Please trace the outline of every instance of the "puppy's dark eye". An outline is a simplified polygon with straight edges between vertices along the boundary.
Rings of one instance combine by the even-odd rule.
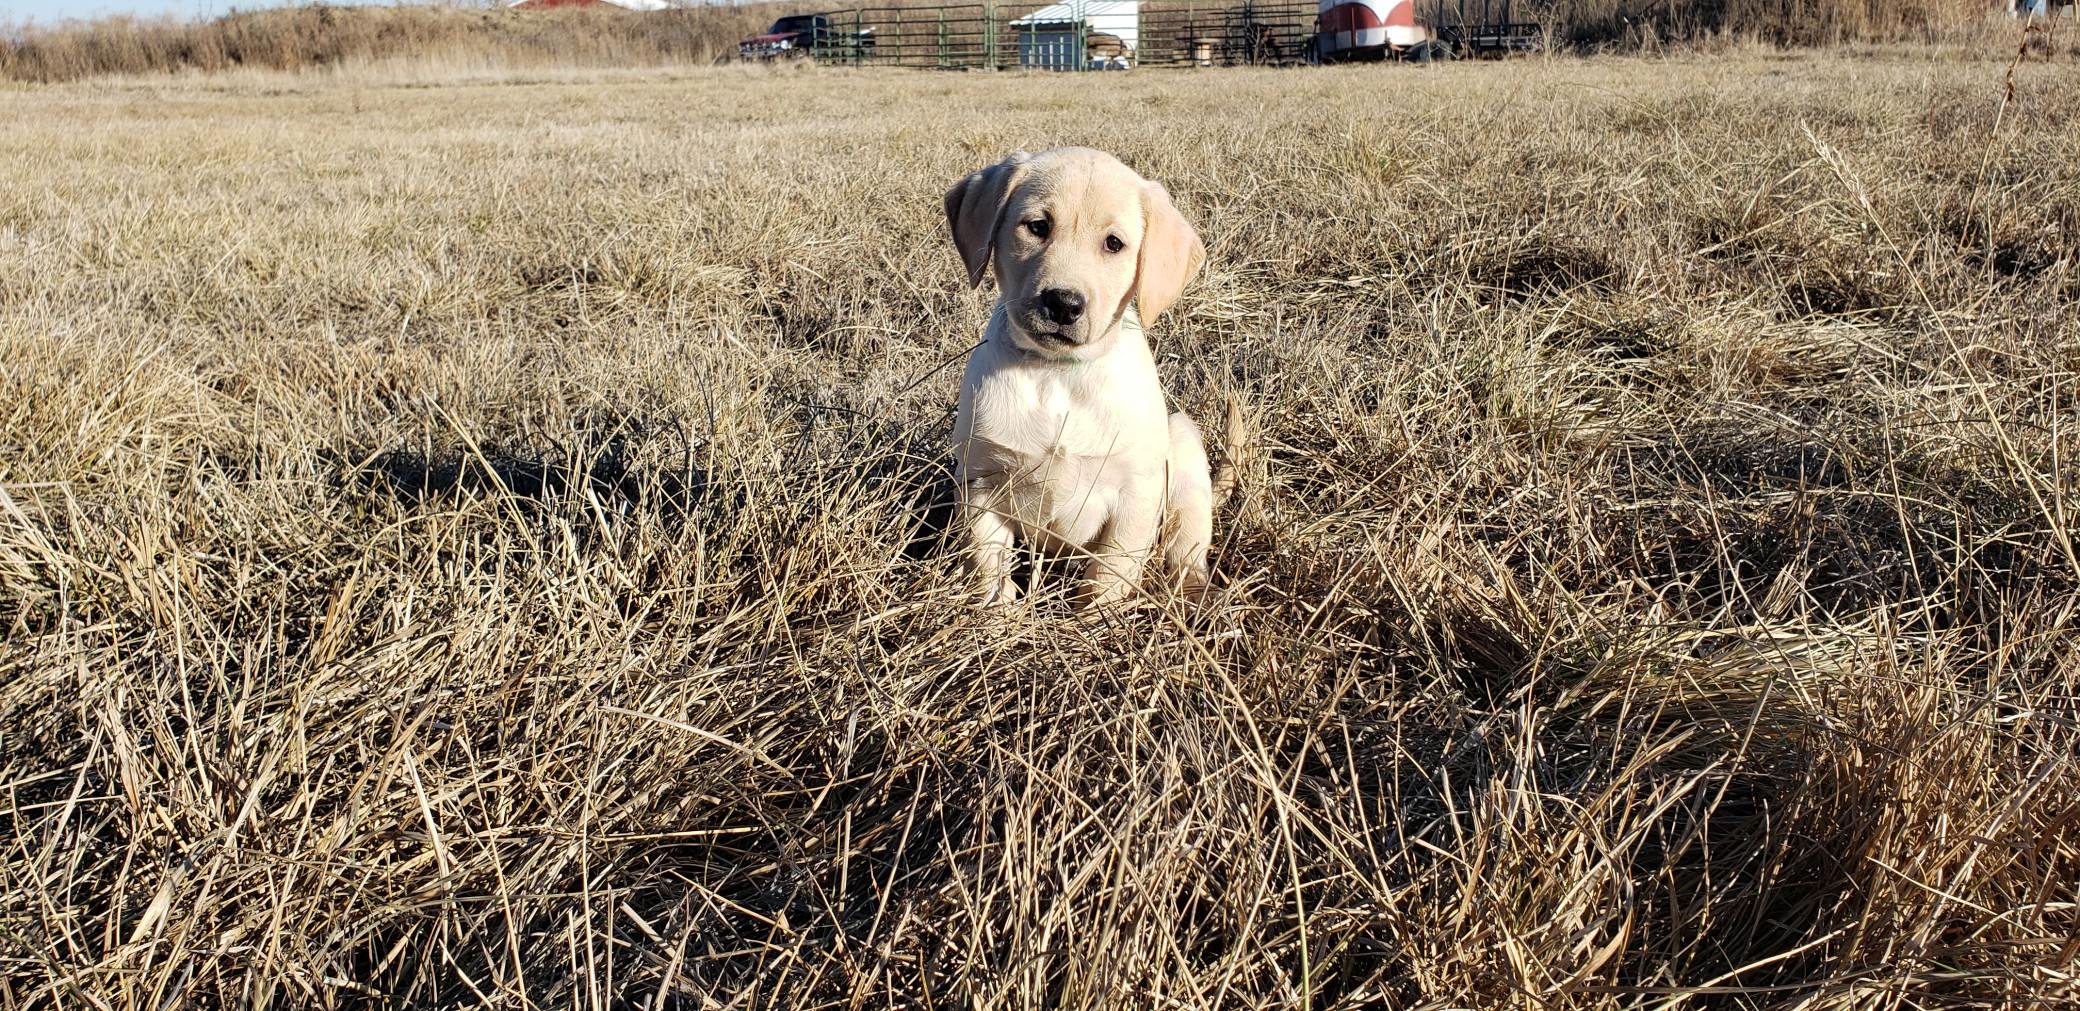
[[[1049,221],[1043,218],[1024,222],[1023,227],[1037,238],[1044,240],[1048,237],[1051,231],[1051,225]]]
[[[1119,237],[1112,235],[1108,235],[1105,240],[1104,247],[1108,253],[1116,253],[1121,252],[1124,248],[1125,244]]]

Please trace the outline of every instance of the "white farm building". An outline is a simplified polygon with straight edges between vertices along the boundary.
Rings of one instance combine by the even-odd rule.
[[[1138,40],[1139,13],[1137,0],[1069,0],[1042,8],[1010,22],[1018,41],[1019,66],[1029,68],[1065,70],[1088,69],[1125,69],[1131,65]]]

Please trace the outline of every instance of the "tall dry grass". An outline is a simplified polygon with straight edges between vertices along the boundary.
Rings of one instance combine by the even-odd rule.
[[[1856,42],[1943,42],[1980,41],[2006,19],[2006,5],[1998,0],[1692,0],[1686,3],[1657,0],[1555,0],[1524,5],[1552,23],[1561,37],[1583,45],[1638,45],[1729,34],[1789,46],[1825,46]]]
[[[277,76],[0,89],[0,560],[0,998],[11,1006],[1866,1008],[2063,1008],[2080,999],[2080,653],[2075,650],[2080,221],[2074,62],[1998,64],[1754,52],[1735,57],[1083,76],[702,72],[547,75],[509,86]],[[936,209],[945,184],[1008,148],[1099,143],[1170,186],[1209,241],[1210,267],[1154,336],[1176,402],[1210,420],[1230,390],[1247,402],[1254,447],[1242,495],[1219,519],[1219,600],[1079,622],[1051,584],[1015,614],[972,611],[936,535],[957,361],[982,328],[989,294],[967,292]]]
[[[36,82],[64,81],[105,74],[157,74],[181,71],[219,72],[232,69],[307,70],[400,60],[440,63],[458,61],[508,68],[556,66],[618,67],[705,63],[734,54],[737,40],[771,23],[771,4],[711,5],[641,14],[594,9],[475,10],[423,4],[367,7],[299,6],[234,13],[213,19],[110,17],[29,25],[0,36],[0,78]]]

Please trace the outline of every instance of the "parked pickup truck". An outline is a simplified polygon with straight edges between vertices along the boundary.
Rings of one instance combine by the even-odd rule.
[[[815,13],[786,16],[775,21],[767,33],[742,40],[739,44],[739,57],[749,60],[769,60],[779,58],[834,58],[851,59],[871,54],[875,42],[871,26],[854,30],[834,23],[830,14]]]

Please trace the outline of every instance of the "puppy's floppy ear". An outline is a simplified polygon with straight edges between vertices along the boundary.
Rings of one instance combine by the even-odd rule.
[[[1002,162],[974,172],[948,190],[944,198],[945,211],[954,242],[968,270],[971,287],[978,285],[989,263],[1002,213],[1017,182],[1023,175],[1030,157],[1025,151],[1014,151]]]
[[[1175,207],[1164,187],[1154,182],[1147,182],[1143,190],[1145,228],[1138,265],[1137,292],[1139,315],[1144,323],[1151,322],[1176,302],[1185,286],[1202,266],[1206,254],[1203,242]]]

